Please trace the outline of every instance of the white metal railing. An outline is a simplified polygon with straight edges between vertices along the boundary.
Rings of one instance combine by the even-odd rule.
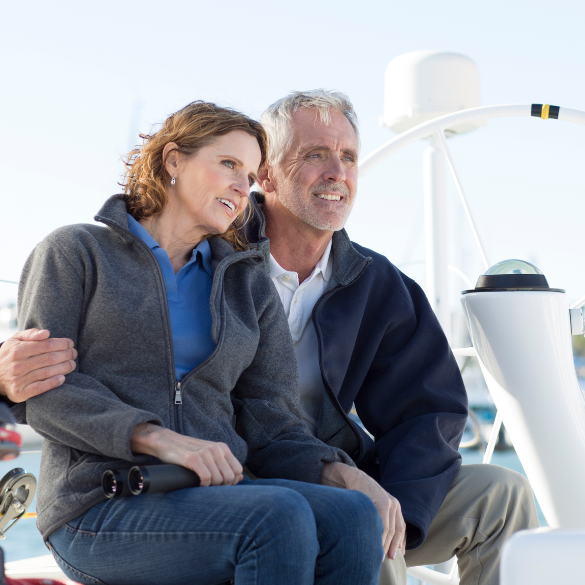
[[[364,176],[385,159],[406,146],[421,139],[426,138],[440,130],[444,130],[459,124],[473,121],[507,117],[530,117],[532,104],[513,104],[507,105],[484,106],[461,111],[436,118],[400,134],[384,144],[360,161],[359,166],[360,176]],[[564,108],[560,108],[558,120],[576,123],[585,125],[585,112]]]
[[[483,243],[479,233],[461,183],[459,176],[455,167],[453,158],[449,149],[443,129],[439,129],[437,133],[440,139],[442,150],[447,160],[448,165],[450,169],[462,204],[469,224],[480,253],[486,271],[491,265],[487,257]]]

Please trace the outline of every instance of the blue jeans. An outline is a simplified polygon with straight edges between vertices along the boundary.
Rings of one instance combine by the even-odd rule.
[[[244,480],[238,485],[187,489],[163,494],[151,494],[105,501],[51,533],[49,541],[57,562],[68,577],[83,584],[134,585],[218,585],[234,579],[237,585],[377,585],[383,556],[381,520],[372,501],[360,492],[286,480]]]

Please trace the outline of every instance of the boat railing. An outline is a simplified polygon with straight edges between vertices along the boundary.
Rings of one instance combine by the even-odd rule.
[[[400,134],[382,145],[360,161],[359,172],[360,178],[394,153],[421,139],[429,139],[434,150],[442,151],[452,177],[482,262],[487,271],[491,266],[451,152],[447,142],[446,132],[458,125],[495,118],[516,117],[534,117],[541,120],[557,120],[585,125],[585,112],[544,104],[513,104],[478,107],[460,111],[432,119]],[[559,326],[555,340],[563,343],[565,353],[563,366],[566,370],[562,387],[565,392],[564,397],[558,396],[556,400],[568,399],[574,407],[574,419],[583,409],[581,392],[577,392],[577,381],[571,379],[569,359],[570,348],[563,336],[583,332],[583,317],[580,310],[585,304],[585,295],[568,307],[567,320]],[[455,557],[446,574],[424,567],[410,567],[407,574],[431,585],[455,585],[459,582]],[[502,424],[503,416],[498,408],[483,459],[483,463],[490,464]],[[453,349],[454,356],[478,359],[484,377],[491,375],[484,362],[486,358],[481,352],[486,348],[478,347],[480,355],[475,347],[462,347]],[[457,267],[449,265],[448,269],[463,279],[470,290],[474,288],[470,279]],[[530,448],[523,444],[523,455],[520,459],[532,464]],[[450,327],[448,315],[437,314],[446,332]],[[528,479],[535,480],[537,485],[542,478],[532,469]],[[518,412],[515,420],[509,412],[505,413],[514,425],[523,417]],[[492,387],[498,389],[493,379],[490,384],[485,378],[495,403]],[[540,481],[540,491],[546,496],[546,481]],[[448,299],[444,298],[441,305],[448,307]],[[565,418],[570,422],[570,415],[565,412]],[[499,401],[505,404],[499,394]],[[523,439],[517,433],[518,440]]]

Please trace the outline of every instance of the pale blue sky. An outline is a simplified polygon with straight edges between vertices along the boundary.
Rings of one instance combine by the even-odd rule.
[[[293,89],[330,88],[347,92],[353,101],[361,121],[363,156],[393,136],[377,123],[383,107],[383,74],[388,61],[405,52],[424,49],[455,51],[474,59],[480,70],[483,104],[543,102],[585,110],[584,40],[585,3],[574,1],[452,1],[367,2],[329,1],[265,2],[105,1],[90,3],[36,1],[25,3],[3,3],[0,14],[0,170],[2,178],[0,201],[0,279],[17,280],[24,261],[36,243],[56,227],[69,223],[90,221],[105,198],[116,191],[122,168],[120,160],[132,137],[194,99],[214,100],[257,117],[268,104]],[[585,210],[585,127],[550,121],[518,119],[490,121],[487,127],[449,142],[493,263],[511,256],[536,261],[554,287],[566,288],[572,300],[585,293],[585,275],[580,254]],[[396,263],[423,259],[422,220],[422,154],[425,144],[413,144],[363,179],[348,230],[353,239],[382,252]],[[476,279],[482,268],[450,185],[451,260]],[[423,265],[410,264],[404,269],[424,284]],[[0,304],[13,295],[15,287],[0,284]],[[464,288],[453,276],[453,290]]]

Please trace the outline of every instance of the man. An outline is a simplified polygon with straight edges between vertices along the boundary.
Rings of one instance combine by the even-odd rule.
[[[258,179],[264,195],[252,194],[253,215],[247,226],[249,241],[265,253],[266,263],[285,308],[297,356],[304,419],[315,435],[329,444],[340,446],[391,495],[389,531],[400,525],[399,514],[406,520],[406,565],[420,565],[442,563],[457,553],[462,584],[498,583],[499,554],[504,540],[516,530],[538,526],[532,490],[523,476],[496,466],[460,466],[458,447],[467,416],[467,398],[459,371],[445,337],[420,287],[379,254],[350,242],[343,228],[356,197],[359,136],[356,114],[346,95],[318,90],[292,94],[270,106],[261,119],[269,138],[268,160]],[[384,563],[381,583],[406,583],[405,561],[399,551],[391,545],[388,557],[397,559]],[[348,418],[352,404],[374,441]]]
[[[459,371],[440,327],[421,289],[382,256],[349,241],[343,227],[356,197],[359,144],[358,122],[350,102],[342,93],[317,91],[292,94],[270,106],[261,119],[269,138],[268,161],[258,180],[264,194],[251,194],[252,213],[246,226],[249,243],[264,252],[266,270],[270,272],[287,314],[298,360],[303,419],[317,437],[348,452],[361,469],[377,480],[384,490],[371,495],[384,518],[388,556],[383,568],[380,583],[405,584],[406,565],[437,564],[457,554],[462,584],[497,584],[501,544],[513,531],[538,525],[531,488],[523,476],[494,466],[461,466],[457,449],[467,415],[467,400]],[[342,486],[363,491],[370,489],[362,474],[355,474]],[[348,418],[353,404],[373,439]],[[334,486],[340,479],[332,476],[329,481]]]

